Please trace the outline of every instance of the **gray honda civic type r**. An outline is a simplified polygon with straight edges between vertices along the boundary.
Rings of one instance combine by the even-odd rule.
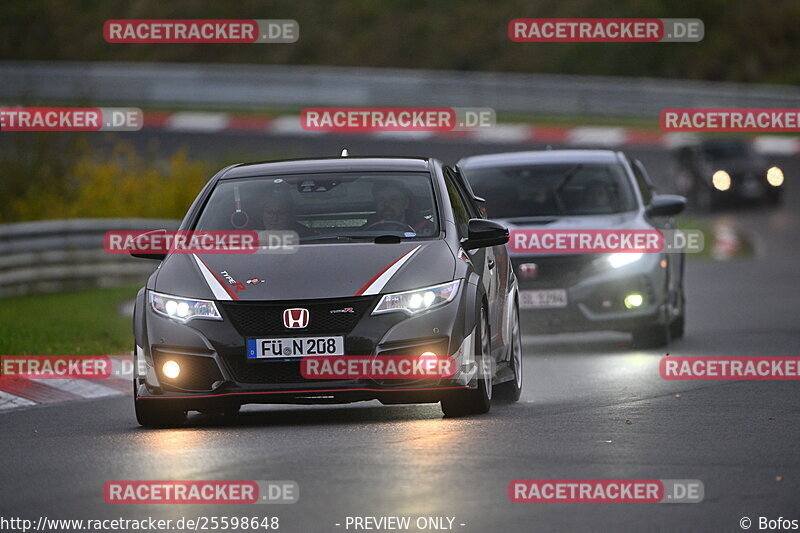
[[[686,201],[682,196],[658,194],[642,163],[619,152],[608,150],[547,150],[482,155],[465,158],[458,162],[457,169],[465,175],[470,191],[485,199],[489,217],[512,230],[582,230],[659,231],[676,229],[672,217],[684,209]],[[683,336],[686,312],[683,252],[637,253],[534,253],[515,251],[510,257],[520,285],[519,302],[524,322],[532,332],[547,333],[594,330],[630,332],[637,347],[657,347]]]
[[[486,413],[494,397],[516,402],[522,389],[522,360],[517,283],[505,246],[509,235],[505,227],[482,216],[481,199],[474,196],[458,171],[434,159],[339,157],[235,165],[219,171],[200,192],[178,229],[188,231],[268,231],[278,228],[292,232],[298,242],[292,253],[133,253],[137,256],[161,262],[137,296],[134,315],[135,355],[134,399],[137,420],[146,427],[173,426],[184,422],[188,411],[201,411],[224,420],[236,415],[241,405],[251,403],[342,403],[376,399],[385,404],[440,402],[446,417]],[[302,357],[311,356],[448,356],[455,364],[455,373],[433,379],[306,379],[300,369]]]

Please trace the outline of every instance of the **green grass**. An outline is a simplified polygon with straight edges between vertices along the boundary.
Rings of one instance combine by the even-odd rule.
[[[135,298],[138,287],[93,289],[77,292],[17,297],[0,300],[0,355],[92,355],[130,353],[133,343],[131,319],[120,315],[118,309],[121,304]]]

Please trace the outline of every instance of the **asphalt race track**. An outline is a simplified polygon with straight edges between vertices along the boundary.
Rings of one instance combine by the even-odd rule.
[[[665,352],[632,350],[624,334],[525,336],[525,381],[522,401],[513,405],[494,404],[488,416],[444,420],[438,405],[384,407],[375,402],[340,406],[247,406],[235,426],[213,427],[203,415],[192,414],[185,429],[144,430],[135,423],[131,397],[81,401],[0,413],[2,493],[0,515],[30,518],[168,518],[207,516],[279,516],[282,532],[344,532],[346,516],[454,516],[454,531],[740,531],[739,519],[749,517],[757,530],[758,517],[800,519],[800,396],[797,382],[763,381],[665,381],[659,377],[658,362]],[[672,356],[800,356],[800,329],[798,323],[800,240],[800,159],[779,158],[789,183],[784,205],[776,210],[757,208],[714,215],[713,219],[727,219],[752,237],[756,245],[755,257],[725,261],[694,259],[687,263],[688,323],[686,337],[668,347]],[[354,155],[436,155],[449,162],[470,153],[539,148],[531,145],[472,145],[454,140],[422,143],[332,136],[316,137],[178,134],[145,131],[133,135],[134,142],[170,150],[185,143],[191,152],[218,151],[221,155],[283,152],[294,156],[335,155],[345,146]],[[102,495],[106,480],[162,479],[296,480],[301,490],[298,504],[266,506],[191,506],[108,505]],[[544,479],[698,479],[705,485],[705,499],[700,504],[511,504],[507,492],[512,479]],[[629,151],[644,161],[667,192],[670,188],[670,159],[658,148]]]

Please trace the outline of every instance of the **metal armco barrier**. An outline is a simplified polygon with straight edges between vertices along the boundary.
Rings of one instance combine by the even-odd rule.
[[[250,109],[268,107],[329,106],[407,106],[490,107],[499,112],[569,115],[656,118],[663,108],[693,108],[697,107],[788,108],[800,107],[800,87],[678,80],[567,75],[469,72],[370,68],[167,63],[136,63],[1,61],[0,66],[0,103],[7,105],[47,102],[74,105],[122,105],[138,107],[225,109]]]
[[[156,267],[158,262],[133,258],[126,254],[108,254],[103,247],[104,232],[111,230],[131,230],[176,229],[180,221],[151,219],[121,219],[74,219],[16,223],[0,225],[0,297],[28,294],[52,292],[89,287],[102,287],[143,282]]]

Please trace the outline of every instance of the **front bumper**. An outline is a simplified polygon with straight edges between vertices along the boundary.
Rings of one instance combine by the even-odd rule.
[[[379,297],[280,302],[227,302],[218,304],[223,321],[197,319],[184,324],[154,313],[146,305],[143,309],[143,319],[136,335],[138,360],[144,362],[142,374],[136,376],[135,388],[137,400],[170,401],[188,410],[210,409],[224,401],[235,404],[256,403],[343,403],[376,399],[386,403],[419,403],[439,401],[448,391],[475,387],[477,372],[470,343],[474,341],[474,332],[464,331],[465,283],[452,303],[410,317],[401,312],[370,315]],[[303,378],[300,372],[300,358],[291,357],[252,361],[246,358],[245,340],[250,337],[265,337],[344,335],[346,354],[379,357],[383,355],[418,355],[427,350],[455,358],[457,372],[452,378],[431,380],[383,380],[361,379],[313,380]],[[311,310],[312,322],[300,335],[294,335],[275,319],[275,312],[292,307],[305,307]],[[161,367],[166,360],[176,360],[181,366],[181,375],[172,380],[164,377]],[[334,314],[328,311],[350,308],[354,311]]]
[[[596,254],[583,254],[584,257],[561,258],[557,261],[552,258],[533,257],[514,259],[515,270],[520,263],[554,262],[549,268],[543,268],[540,276],[534,280],[526,279],[518,273],[521,291],[562,289],[566,291],[567,303],[566,307],[556,307],[532,309],[521,306],[520,311],[522,322],[535,332],[548,333],[609,330],[629,332],[641,327],[652,325],[663,317],[667,274],[660,254],[645,254],[639,261],[614,269],[604,264],[603,257]],[[642,304],[638,307],[630,309],[625,305],[625,296],[636,293],[642,296]]]

